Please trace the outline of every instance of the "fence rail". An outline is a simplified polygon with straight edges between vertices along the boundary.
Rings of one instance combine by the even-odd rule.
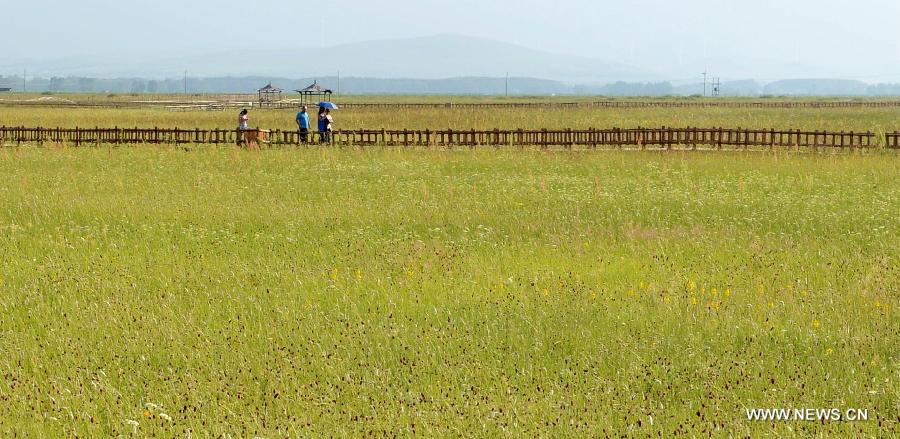
[[[521,108],[531,109],[546,108],[617,108],[621,109],[634,108],[896,108],[900,107],[900,101],[800,101],[792,102],[784,101],[776,102],[754,101],[743,102],[737,101],[707,101],[701,102],[679,101],[582,101],[580,102],[538,102],[464,103],[340,103],[341,107],[346,109],[361,108],[384,108],[388,109],[405,108],[431,108],[488,109]]]
[[[885,133],[885,147],[895,149],[900,149],[900,132],[893,132],[891,133]]]
[[[517,109],[567,109],[580,108],[584,109],[677,108],[753,108],[786,109],[809,108],[815,109],[838,108],[900,108],[900,100],[880,101],[719,101],[712,100],[702,101],[616,101],[604,100],[598,101],[555,102],[473,102],[455,103],[451,102],[413,103],[381,103],[347,102],[338,104],[345,109]],[[199,101],[145,100],[138,101],[100,102],[53,100],[0,100],[0,105],[11,106],[61,107],[78,108],[166,108],[174,111],[181,110],[203,110],[258,106],[275,109],[296,108],[300,103],[296,100],[288,100],[281,102],[269,102],[262,104],[254,101],[242,100]]]
[[[893,132],[882,135],[869,132],[817,131],[727,128],[674,128],[670,127],[650,128],[639,127],[628,129],[613,128],[609,129],[472,130],[336,130],[328,143],[339,145],[434,146],[446,147],[463,146],[616,147],[696,148],[700,146],[708,148],[737,147],[841,147],[864,148],[883,146],[887,148],[900,149],[900,132]],[[77,146],[87,144],[220,144],[235,143],[238,136],[235,129],[123,128],[68,128],[10,127],[2,126],[0,130],[0,143],[63,143]],[[303,144],[297,131],[265,130],[268,141],[274,144],[298,145]],[[317,133],[309,133],[309,143],[316,143]]]

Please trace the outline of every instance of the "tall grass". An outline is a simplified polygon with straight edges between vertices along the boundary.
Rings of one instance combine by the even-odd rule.
[[[761,109],[720,108],[682,109],[651,108],[643,109],[495,109],[426,108],[422,109],[345,109],[335,111],[336,128],[345,129],[491,129],[586,128],[684,126],[705,127],[729,127],[883,132],[900,130],[900,120],[896,116],[898,110],[891,108]],[[232,128],[237,126],[237,111],[206,111],[174,112],[164,109],[112,109],[9,107],[0,106],[0,125],[13,126],[73,127],[135,127]],[[297,130],[294,120],[297,109],[270,110],[252,109],[250,113],[250,125],[270,129]]]
[[[572,153],[528,151],[274,150],[252,153],[229,148],[176,149],[146,147],[73,149],[0,149],[0,374],[0,435],[37,437],[130,435],[162,437],[263,437],[399,435],[634,436],[891,436],[897,434],[900,255],[900,183],[895,155],[838,156],[678,153]],[[755,423],[745,420],[745,407],[849,407],[869,409],[871,421],[855,423]]]

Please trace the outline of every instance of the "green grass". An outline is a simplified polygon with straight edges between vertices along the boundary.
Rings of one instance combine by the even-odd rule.
[[[126,148],[52,149],[27,147],[0,150],[0,436],[103,436],[200,437],[301,437],[386,435],[565,436],[893,436],[900,432],[898,375],[900,255],[900,164],[895,154],[665,153],[275,149],[254,153],[228,148]],[[747,422],[745,408],[868,408],[871,420],[857,423]]]
[[[344,109],[334,112],[337,129],[471,129],[608,128],[615,127],[628,128],[642,126],[760,128],[882,132],[900,130],[900,119],[895,108],[761,109],[719,108],[684,109],[460,109]],[[125,127],[234,128],[237,124],[237,111],[211,111],[174,112],[163,109],[73,109],[0,106],[0,124],[8,126],[79,127]],[[262,128],[296,130],[294,119],[297,109],[269,110],[252,109],[250,113],[250,125]]]

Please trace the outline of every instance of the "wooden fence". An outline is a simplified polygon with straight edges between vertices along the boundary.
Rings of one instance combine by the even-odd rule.
[[[894,132],[892,133],[885,133],[885,147],[895,149],[900,149],[900,132]]]
[[[580,102],[522,102],[482,103],[340,103],[341,108],[348,109],[360,108],[364,109],[377,108],[389,109],[406,108],[411,109],[434,108],[483,109],[502,109],[513,108],[534,109],[547,108],[551,109],[582,108],[591,109],[616,108],[620,109],[639,108],[787,108],[900,108],[900,101],[747,101],[702,101],[698,102],[684,101],[582,101]]]
[[[434,146],[444,147],[463,146],[528,146],[551,147],[636,147],[677,148],[768,147],[839,147],[868,148],[882,146],[900,150],[900,131],[879,135],[869,132],[852,132],[725,128],[639,128],[629,129],[614,128],[610,129],[470,130],[336,130],[329,143],[337,145]],[[76,146],[87,144],[221,144],[235,143],[237,131],[233,129],[125,128],[74,128],[4,127],[0,128],[0,144],[47,143],[70,144]],[[302,143],[296,131],[270,130],[268,136],[269,143],[285,145],[298,145]],[[309,133],[309,143],[317,143],[317,133]]]
[[[479,102],[457,103],[450,102],[414,103],[389,103],[339,102],[340,108],[349,109],[515,109],[593,109],[690,108],[743,108],[796,109],[805,108],[816,109],[839,108],[900,108],[900,100],[882,101],[741,101],[715,100],[693,101],[677,100],[615,101],[606,100],[600,101],[554,102]],[[148,100],[107,102],[99,101],[84,101],[80,102],[45,100],[22,101],[0,100],[0,105],[13,106],[63,107],[74,108],[166,108],[172,110],[201,110],[235,108],[257,106],[258,102],[245,100],[197,101]],[[297,108],[299,104],[295,99],[286,101],[269,103],[264,107],[278,109]]]

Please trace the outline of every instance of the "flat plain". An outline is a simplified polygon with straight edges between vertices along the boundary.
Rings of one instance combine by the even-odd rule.
[[[169,437],[470,436],[892,436],[900,433],[900,390],[898,370],[900,283],[900,160],[894,152],[591,152],[520,149],[410,150],[395,148],[270,148],[252,152],[229,146],[164,146],[82,148],[25,146],[0,148],[0,378],[0,434],[6,437],[107,436]],[[348,128],[377,125],[390,128],[686,125],[897,130],[894,110],[668,110],[347,111],[336,115]],[[231,126],[230,113],[172,113],[161,110],[71,110],[1,107],[2,125]],[[832,408],[868,409],[866,422],[752,422],[745,415],[750,408]],[[290,128],[292,111],[252,111],[259,126]]]

